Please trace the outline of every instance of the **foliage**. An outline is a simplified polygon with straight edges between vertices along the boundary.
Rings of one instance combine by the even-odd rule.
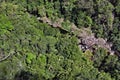
[[[11,23],[7,17],[6,15],[1,14],[0,17],[0,35],[3,34],[7,33],[13,29],[13,27]]]
[[[96,37],[101,37],[106,38],[113,43],[113,48],[119,56],[120,46],[120,34],[119,30],[120,24],[120,16],[119,10],[120,0],[113,0],[115,1],[109,0],[20,0],[1,0],[0,3],[0,59],[1,59],[10,53],[13,54],[8,58],[4,61],[0,62],[0,80],[120,80],[120,61],[118,56],[108,54],[106,50],[102,48],[99,48],[92,53],[90,50],[83,52],[79,49],[78,44],[78,39],[75,35],[71,33],[71,23],[74,23],[78,28],[85,27],[83,28],[89,27],[94,32]],[[56,18],[63,18],[65,22],[62,22],[62,28],[52,28],[52,25],[47,24],[40,20],[43,16],[55,21]]]

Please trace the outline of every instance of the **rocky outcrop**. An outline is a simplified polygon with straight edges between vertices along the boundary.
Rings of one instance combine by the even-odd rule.
[[[114,53],[115,52],[111,49],[112,45],[113,44],[106,42],[108,41],[102,38],[95,38],[95,36],[91,35],[92,36],[80,37],[79,40],[79,46],[83,51],[87,50],[91,50],[89,51],[93,52],[93,50],[99,48],[100,47],[106,49],[108,53],[109,52],[112,56]]]

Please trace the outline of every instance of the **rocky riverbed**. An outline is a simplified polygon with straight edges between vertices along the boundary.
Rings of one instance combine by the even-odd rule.
[[[95,50],[93,49],[98,49],[100,47],[106,49],[108,53],[110,53],[112,56],[114,53],[114,51],[110,48],[112,47],[112,43],[107,42],[107,39],[100,38],[96,38],[94,34],[95,33],[91,33],[93,32],[88,28],[80,28],[82,29],[77,28],[77,26],[73,23],[71,23],[71,32],[77,32],[78,42],[79,42],[78,45],[80,49],[84,51],[89,50],[92,52]],[[61,24],[62,24],[63,21],[64,23],[64,19],[60,18],[59,17],[56,21],[52,22],[52,20],[48,19],[50,18],[44,17],[42,18],[38,17],[38,20],[43,21],[41,22],[47,23],[53,27],[63,29],[64,30]]]

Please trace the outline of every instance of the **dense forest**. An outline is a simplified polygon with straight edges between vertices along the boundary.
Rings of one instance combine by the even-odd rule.
[[[120,80],[120,22],[120,0],[0,0],[0,80]]]

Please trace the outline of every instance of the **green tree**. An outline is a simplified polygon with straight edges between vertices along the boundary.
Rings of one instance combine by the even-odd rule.
[[[1,14],[0,17],[0,35],[3,34],[7,33],[13,29],[14,28],[12,24],[6,15]]]

